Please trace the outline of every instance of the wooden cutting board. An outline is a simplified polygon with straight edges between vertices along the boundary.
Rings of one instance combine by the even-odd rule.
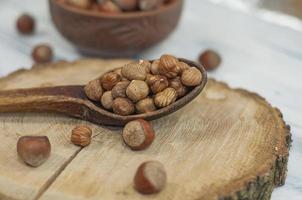
[[[206,200],[223,199],[231,200],[239,199],[264,200],[269,199],[275,186],[283,185],[285,181],[289,149],[291,139],[288,127],[283,120],[280,111],[273,107],[260,96],[242,89],[231,89],[226,84],[210,79],[205,90],[198,98],[182,109],[171,115],[152,122],[156,133],[156,139],[148,150],[136,152],[132,151],[123,144],[120,134],[122,129],[94,125],[80,120],[56,114],[32,114],[26,113],[0,114],[0,199],[41,199],[45,200],[62,199],[73,200],[96,199],[164,199],[177,199],[181,200],[202,199]],[[109,69],[121,66],[129,60],[83,60],[72,63],[62,62],[48,65],[36,66],[32,69],[18,71],[0,80],[0,89],[25,88],[32,87],[77,84],[83,84],[97,77]],[[165,189],[157,195],[145,196],[138,194],[133,188],[133,176],[139,164],[147,160],[160,160],[165,166],[167,171],[168,179]],[[19,160],[16,153],[16,143],[18,138],[23,135],[47,135],[51,141],[52,151],[50,159],[40,167],[34,168],[28,167]],[[77,147],[70,143],[70,133],[73,127],[79,124],[87,124],[92,127],[94,134],[93,141],[90,146],[83,148]]]

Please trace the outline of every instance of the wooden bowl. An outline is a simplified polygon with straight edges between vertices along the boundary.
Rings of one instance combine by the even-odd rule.
[[[183,0],[174,0],[170,3],[156,10],[152,11],[136,12],[116,14],[109,14],[93,11],[78,9],[59,2],[56,0],[49,0],[50,10],[53,22],[61,34],[78,48],[83,53],[91,55],[97,55],[109,57],[113,57],[132,56],[152,46],[166,38],[176,27],[181,16],[183,4]]]

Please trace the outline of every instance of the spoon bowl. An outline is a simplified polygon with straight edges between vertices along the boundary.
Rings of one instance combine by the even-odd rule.
[[[132,120],[138,119],[153,120],[165,116],[178,110],[189,103],[196,97],[198,96],[205,86],[207,81],[207,74],[204,68],[200,65],[194,62],[182,58],[178,58],[192,67],[195,67],[200,70],[203,76],[201,84],[195,87],[186,95],[175,102],[168,106],[148,113],[123,116],[115,114],[102,108],[100,104],[90,101],[85,94],[83,85],[75,86],[65,86],[49,87],[39,88],[23,89],[0,91],[0,112],[50,112],[61,113],[86,120],[96,124],[105,125],[121,126]]]

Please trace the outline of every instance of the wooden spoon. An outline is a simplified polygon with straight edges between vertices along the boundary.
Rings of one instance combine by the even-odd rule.
[[[0,112],[49,112],[62,113],[98,124],[105,125],[111,125],[120,126],[132,120],[142,118],[140,119],[153,120],[161,117],[176,111],[184,106],[194,99],[203,89],[207,81],[207,76],[206,72],[202,66],[186,59],[178,59],[194,67],[198,68],[202,73],[203,77],[202,83],[194,88],[185,96],[168,106],[149,113],[124,116],[118,115],[101,108],[101,105],[91,101],[87,98],[84,92],[84,85],[48,87],[41,88],[21,89],[0,91]]]

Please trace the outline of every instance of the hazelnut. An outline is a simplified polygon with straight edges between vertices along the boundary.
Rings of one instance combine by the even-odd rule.
[[[141,100],[137,102],[135,106],[136,108],[137,113],[146,113],[151,112],[155,110],[156,110],[156,108],[154,102],[152,98],[147,98],[142,100]]]
[[[104,108],[108,110],[111,110],[112,108],[113,101],[112,92],[110,91],[106,91],[101,98],[101,103]]]
[[[136,102],[143,99],[147,97],[149,93],[149,88],[146,82],[139,80],[133,80],[129,85],[126,90],[126,95],[127,93],[128,98],[135,102]]]
[[[35,26],[35,21],[33,17],[27,14],[22,14],[17,20],[16,26],[17,26],[18,31],[22,34],[32,34],[34,32]]]
[[[188,91],[188,88],[182,84],[182,83],[179,77],[177,77],[175,78],[170,80],[169,85],[169,87],[174,88],[176,90],[178,97],[182,97],[186,95]]]
[[[40,44],[42,45],[37,45],[33,50],[31,55],[32,55],[33,60],[37,63],[46,63],[51,61],[53,56],[53,52],[50,46],[46,44]]]
[[[159,73],[159,69],[158,71],[159,65],[160,60],[156,60],[152,62],[151,67],[151,71],[153,75],[158,75]]]
[[[169,105],[176,101],[177,97],[177,93],[175,89],[170,87],[168,87],[163,91],[159,93],[156,94],[154,98],[154,102],[156,106],[161,108]]]
[[[150,145],[153,141],[155,137],[154,132],[149,122],[146,121],[141,119],[139,119],[127,123],[124,128],[122,134],[124,141],[132,150],[141,150],[145,149],[150,146]]]
[[[163,4],[164,0],[139,0],[139,6],[140,10],[146,11],[153,10],[158,8]]]
[[[136,10],[137,6],[137,2],[138,4],[137,0],[113,0],[113,2],[115,2],[122,10],[127,11],[131,11]]]
[[[42,164],[47,160],[50,155],[51,150],[51,146],[48,137],[44,136],[24,136],[20,138],[19,139],[17,143],[17,152],[20,158],[27,164],[33,167],[36,167]]]
[[[168,87],[169,85],[168,79],[166,77],[158,75],[156,79],[151,85],[150,87],[153,93],[156,94],[162,91]]]
[[[202,74],[200,70],[199,71],[196,67],[192,67],[188,69],[183,72],[181,78],[181,82],[186,86],[196,86],[200,84],[202,80]]]
[[[84,147],[89,145],[91,141],[92,131],[88,126],[83,125],[75,127],[72,131],[71,138],[71,142],[76,145],[78,145]]]
[[[221,61],[221,56],[220,58],[219,54],[212,50],[207,50],[201,54],[199,58],[199,61],[207,71],[210,71],[215,69],[220,65]]]
[[[147,71],[146,73],[146,68],[138,63],[139,62],[134,62],[132,63],[126,64],[122,69],[122,75],[126,78],[131,81],[132,80],[142,80],[142,81],[146,79]]]
[[[105,90],[111,90],[117,83],[121,81],[121,76],[118,74],[114,72],[109,72],[107,73],[101,77],[100,81],[102,86]]]
[[[102,0],[104,1],[100,1],[99,4],[98,9],[99,7],[99,11],[104,12],[110,14],[120,13],[121,11],[121,10],[118,5],[117,5],[111,1],[109,0]]]
[[[128,81],[122,81],[118,83],[113,87],[112,92],[112,96],[114,99],[118,97],[122,97],[124,98],[128,97],[126,95],[126,90],[128,86],[131,83]]]
[[[67,0],[67,3],[73,6],[84,9],[88,9],[91,5],[91,1],[89,0]]]
[[[101,86],[100,80],[98,79],[94,79],[96,80],[91,81],[87,84],[86,85],[84,88],[85,93],[87,97],[91,100],[96,101],[100,101],[101,98],[103,94],[103,90]]]
[[[139,60],[139,64],[145,68],[147,74],[149,74],[151,69],[151,63],[149,61],[145,60]]]
[[[167,179],[167,175],[164,166],[160,162],[156,161],[148,161],[143,163],[138,167],[134,179],[134,188],[139,192],[143,194],[151,194],[160,192],[164,187],[166,183]]]
[[[125,98],[117,97],[113,102],[112,106],[113,112],[119,115],[123,115],[124,116],[132,114],[135,112],[135,108],[133,104],[129,99]]]
[[[178,62],[177,65],[179,68],[181,72],[182,72],[190,68],[190,66],[186,63],[182,62]]]
[[[158,65],[158,70],[160,74],[169,78],[174,78],[181,73],[181,70],[177,64],[178,64],[178,59],[175,57],[171,55],[162,55],[160,59],[159,66]]]

